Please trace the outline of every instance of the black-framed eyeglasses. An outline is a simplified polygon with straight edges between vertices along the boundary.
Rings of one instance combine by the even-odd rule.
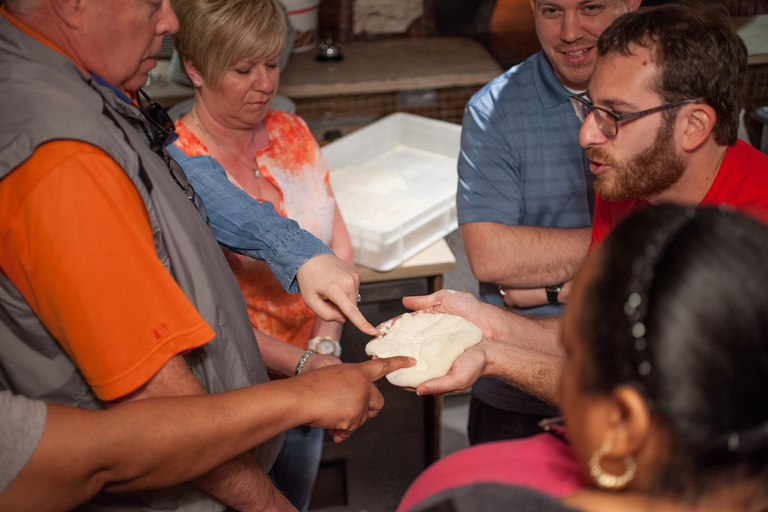
[[[202,199],[196,192],[190,181],[189,181],[180,165],[163,150],[162,157],[174,181],[178,184],[185,193],[190,202],[193,204],[208,225],[210,221],[206,208]]]
[[[589,100],[585,97],[586,93],[570,96],[570,100],[577,116],[583,124],[590,113],[594,113],[596,122],[598,127],[605,136],[610,137],[615,137],[618,132],[618,122],[639,117],[673,108],[686,104],[700,102],[700,99],[689,99],[660,106],[638,112],[621,115],[601,107],[596,106]]]
[[[148,122],[151,133],[146,133],[150,145],[150,149],[155,152],[167,146],[176,140],[175,127],[174,121],[163,107],[151,99],[143,90],[139,89],[137,96],[137,102],[139,109],[143,116]],[[142,95],[148,103],[145,107],[140,100]]]

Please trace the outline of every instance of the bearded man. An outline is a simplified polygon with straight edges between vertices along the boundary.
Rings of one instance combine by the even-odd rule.
[[[699,14],[680,7],[671,6],[649,12],[640,21],[626,20],[611,28],[599,42],[599,62],[587,91],[588,100],[583,97],[571,98],[577,113],[584,123],[580,132],[580,144],[586,148],[597,194],[591,244],[597,243],[627,212],[648,204],[671,203],[694,206],[728,205],[745,211],[762,220],[767,216],[768,168],[766,156],[737,138],[738,118],[742,107],[746,57],[744,45],[728,24],[727,17],[715,7]],[[700,32],[693,22],[699,16],[707,29]],[[659,27],[672,32],[667,35]],[[671,20],[662,19],[668,13]]]

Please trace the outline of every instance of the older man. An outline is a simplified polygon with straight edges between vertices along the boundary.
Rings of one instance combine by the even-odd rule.
[[[593,233],[596,242],[627,212],[648,204],[719,205],[740,209],[768,223],[768,157],[736,138],[746,65],[746,50],[721,7],[695,9],[674,4],[627,14],[605,30],[598,41],[598,57],[586,94],[573,98],[574,107],[583,123],[579,138],[590,159],[590,169],[595,175],[596,200]],[[447,376],[424,383],[416,390],[421,394],[447,392],[468,387],[479,375],[495,375],[555,404],[562,357],[558,337],[558,317],[539,319],[523,317],[480,303],[469,295],[442,291],[427,297],[413,297],[403,300],[407,307],[461,315],[482,327],[485,339],[458,358]],[[567,444],[547,435],[524,441],[474,447],[428,469],[408,492],[398,510],[406,510],[417,502],[444,489],[477,482],[500,482],[526,485],[564,496],[584,485]],[[526,465],[538,457],[546,458],[546,474],[525,472]]]
[[[95,409],[154,396],[188,395],[231,390],[268,380],[240,292],[208,224],[204,206],[178,166],[161,150],[169,135],[148,117],[157,120],[150,107],[139,110],[124,92],[137,90],[146,80],[164,35],[175,32],[178,24],[168,0],[12,0],[0,12],[0,110],[0,231],[3,242],[0,271],[0,387],[32,398]],[[292,510],[265,475],[281,444],[278,436],[224,464],[184,487],[149,494],[97,497],[92,507],[155,508],[186,510]],[[310,259],[301,269],[319,263],[321,269],[308,280],[318,298],[340,296],[341,309],[354,314],[357,277],[352,269],[340,267],[331,254]],[[332,294],[313,286],[312,282],[332,282],[334,275],[353,286],[331,285]],[[350,390],[329,386],[343,401]],[[360,315],[356,317],[363,328],[372,330]],[[288,388],[301,393],[300,382]],[[358,399],[357,404],[364,411],[369,405]]]
[[[498,77],[473,96],[465,110],[459,165],[458,213],[462,236],[473,272],[479,280],[482,301],[501,306],[545,306],[525,310],[525,314],[554,315],[560,312],[560,288],[579,265],[588,248],[594,194],[588,161],[578,143],[577,133],[580,125],[568,100],[572,93],[585,91],[596,60],[598,36],[620,15],[638,8],[640,0],[531,0],[537,36],[543,50]],[[554,408],[502,381],[488,377],[479,379],[473,386],[468,431],[471,444],[539,434],[538,421],[558,414]]]

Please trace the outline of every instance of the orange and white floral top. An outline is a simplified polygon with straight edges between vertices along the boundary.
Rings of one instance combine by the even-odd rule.
[[[332,238],[335,200],[327,194],[329,171],[318,145],[303,120],[293,114],[270,110],[263,121],[271,143],[257,153],[256,159],[260,172],[278,189],[283,200],[283,207],[274,206],[277,212],[298,222],[301,227],[321,239],[328,246]],[[304,303],[300,294],[288,294],[273,275],[267,263],[223,249],[243,293],[252,325],[259,330],[280,340],[302,348],[306,348],[314,321],[315,315]],[[175,144],[189,156],[210,155],[209,149],[178,120],[175,127],[179,137]],[[236,186],[242,188],[228,172],[228,179]],[[264,199],[253,197],[260,201]]]

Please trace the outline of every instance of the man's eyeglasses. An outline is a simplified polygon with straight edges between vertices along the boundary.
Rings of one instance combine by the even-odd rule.
[[[150,99],[148,95],[139,88],[137,98],[137,102],[139,109],[143,116],[148,122],[151,133],[146,134],[149,140],[151,150],[155,152],[167,146],[176,140],[175,125],[171,117],[163,107]],[[148,101],[148,105],[144,106],[141,101],[141,95]]]
[[[610,137],[615,137],[618,132],[618,122],[629,119],[638,118],[653,113],[665,110],[687,104],[701,102],[697,99],[689,99],[660,106],[638,112],[621,115],[601,107],[597,107],[585,97],[586,93],[580,93],[582,94],[570,96],[570,100],[578,118],[579,118],[583,124],[590,113],[594,113],[596,123],[598,127],[605,136]]]

